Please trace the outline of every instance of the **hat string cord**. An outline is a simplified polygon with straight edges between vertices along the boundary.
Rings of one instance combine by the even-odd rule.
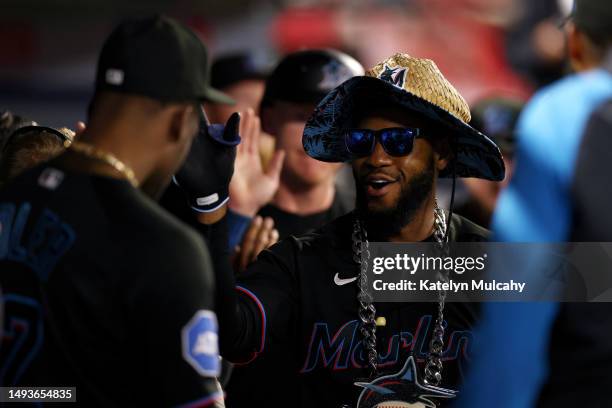
[[[444,242],[447,242],[450,229],[450,225],[453,213],[454,202],[456,185],[456,160],[457,156],[456,141],[453,141],[452,146],[453,153],[452,168],[452,186],[450,202],[449,207],[449,215],[447,221],[446,229],[444,238]]]

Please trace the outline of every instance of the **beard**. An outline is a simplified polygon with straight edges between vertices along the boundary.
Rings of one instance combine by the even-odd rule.
[[[402,186],[399,197],[395,206],[391,208],[373,211],[368,209],[368,200],[364,189],[358,185],[356,199],[356,208],[359,215],[365,226],[369,238],[373,241],[387,241],[390,237],[399,235],[403,227],[407,225],[413,220],[418,209],[420,209],[432,191],[435,176],[433,157],[430,165],[420,173],[415,175],[407,184]]]

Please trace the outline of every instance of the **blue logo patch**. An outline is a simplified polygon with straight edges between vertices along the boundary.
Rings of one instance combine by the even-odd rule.
[[[182,330],[181,336],[182,342],[182,353],[185,360],[201,375],[207,377],[215,377],[219,375],[220,371],[220,366],[218,342],[218,326],[216,316],[214,312],[206,310],[200,310],[194,316],[185,326]]]

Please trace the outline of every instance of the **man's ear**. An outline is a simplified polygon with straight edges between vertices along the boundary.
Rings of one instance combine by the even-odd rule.
[[[436,167],[439,172],[443,171],[449,164],[453,156],[453,152],[451,146],[451,142],[448,137],[444,136],[438,139],[435,139],[434,144],[434,151],[435,157]],[[444,130],[439,130],[437,134],[443,135]]]
[[[574,23],[570,21],[567,24],[566,30],[567,34],[568,54],[571,66],[574,71],[577,72],[581,71],[583,69],[584,47],[582,36],[583,35],[576,27]]]
[[[195,112],[195,106],[189,105],[176,105],[169,108],[172,110],[169,112],[170,120],[170,125],[168,135],[172,143],[180,143],[191,139],[197,131],[197,127],[200,122],[195,118],[197,115]]]
[[[442,154],[436,152],[436,167],[439,173],[440,172],[447,168],[451,158],[451,154],[442,155]]]
[[[567,27],[568,39],[568,53],[571,67],[575,72],[579,72],[591,69],[597,66],[603,57],[603,55],[599,48],[594,44],[590,38],[573,23],[569,22]]]

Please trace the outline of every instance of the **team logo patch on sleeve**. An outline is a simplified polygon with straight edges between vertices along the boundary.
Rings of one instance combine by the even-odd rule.
[[[182,340],[182,353],[185,360],[201,375],[207,377],[215,377],[219,375],[220,371],[220,367],[218,341],[218,326],[216,316],[214,312],[206,310],[200,310],[194,316],[185,326],[182,330],[181,336]]]

